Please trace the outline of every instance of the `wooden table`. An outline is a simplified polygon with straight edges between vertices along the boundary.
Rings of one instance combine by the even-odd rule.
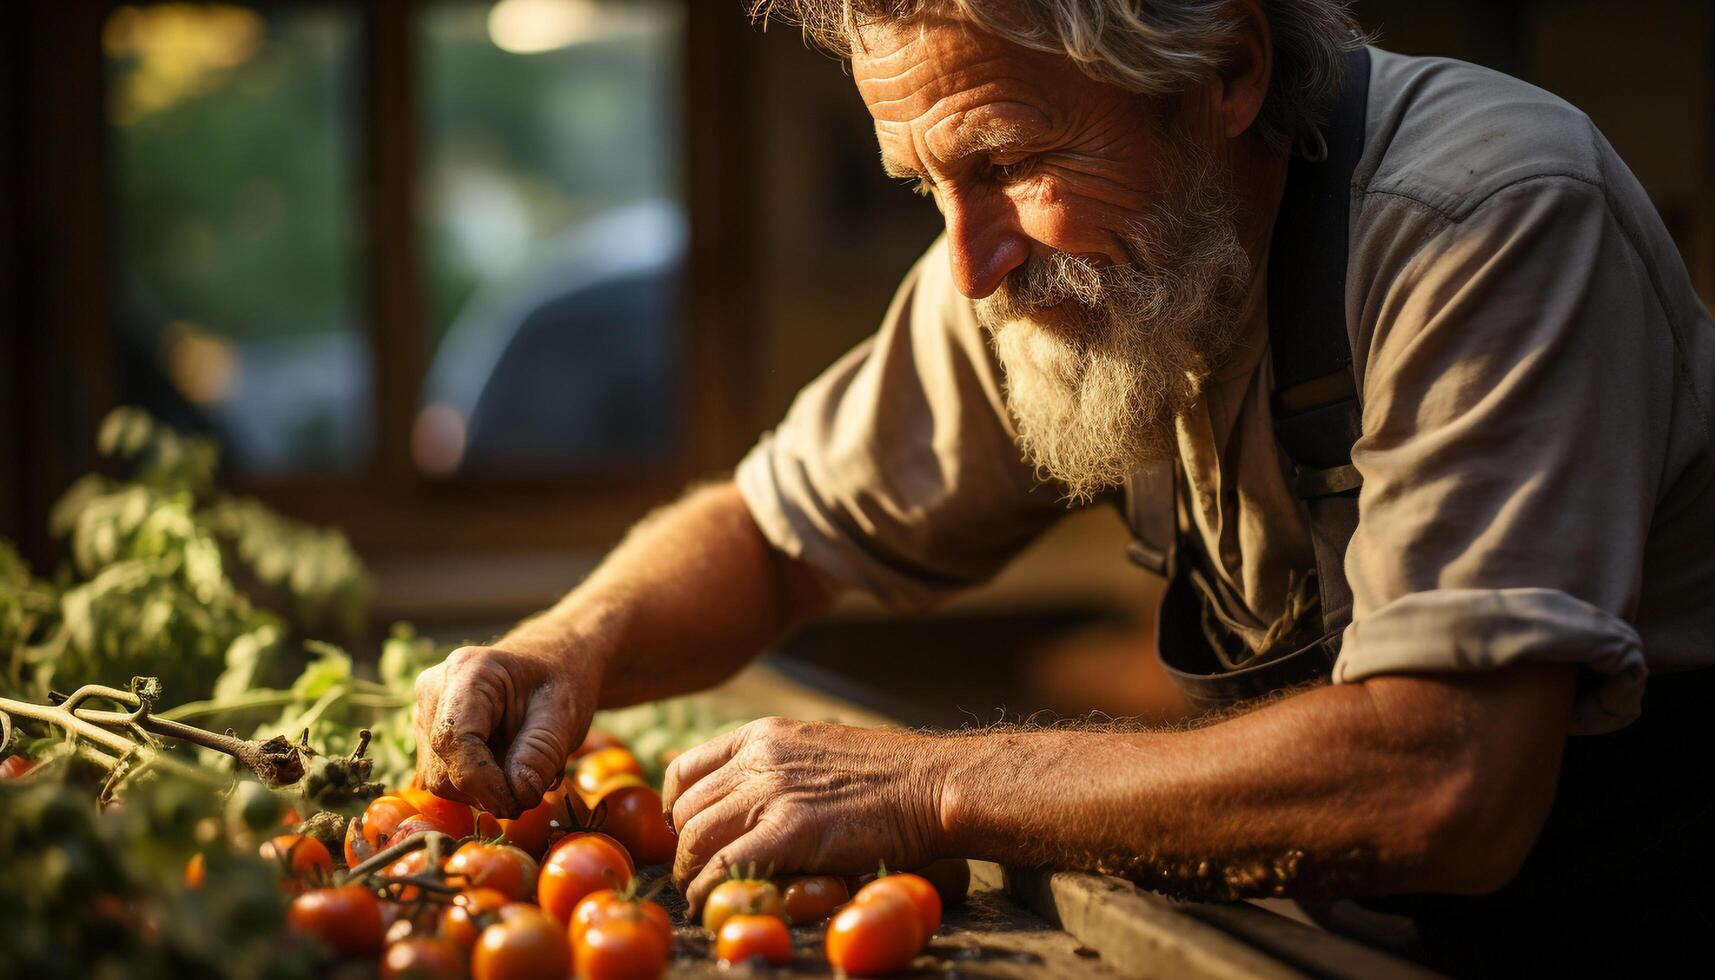
[[[1181,980],[1232,980],[1323,977],[1344,980],[1425,980],[1439,976],[1422,967],[1252,904],[1191,903],[1171,901],[1115,878],[1081,873],[1006,869],[984,862],[972,862],[972,880],[966,904],[946,911],[943,927],[907,976],[988,977],[1130,977]],[[787,679],[759,664],[697,697],[735,716],[771,715],[876,727],[891,724],[884,716]],[[674,977],[731,976],[717,967],[711,956],[712,937],[700,927],[682,926],[676,930]],[[822,950],[821,927],[798,927],[792,931],[798,958],[791,966],[764,972],[796,976],[829,976]],[[684,910],[671,906],[677,895],[664,893],[677,921]]]

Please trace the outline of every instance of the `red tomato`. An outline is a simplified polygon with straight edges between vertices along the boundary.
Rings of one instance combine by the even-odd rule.
[[[499,824],[508,841],[539,860],[545,854],[549,846],[565,834],[588,827],[591,812],[577,793],[568,791],[563,783],[548,791],[537,806],[525,812],[515,819],[500,819]]]
[[[501,836],[503,832],[499,819],[487,811],[477,810],[475,814],[475,834],[479,839],[492,840]]]
[[[501,891],[516,900],[531,900],[535,897],[538,875],[537,861],[517,847],[472,841],[459,846],[442,870],[449,876],[463,877],[465,887],[485,887]]]
[[[524,903],[510,903],[500,910],[500,922],[485,929],[478,940],[471,956],[471,980],[539,980],[565,977],[571,966],[571,951],[565,928],[535,907]]]
[[[602,831],[615,838],[639,865],[663,864],[673,860],[678,842],[677,834],[665,816],[661,797],[655,790],[645,785],[627,785],[608,792],[600,798],[595,807],[600,816]]]
[[[425,790],[409,789],[401,790],[401,795],[441,832],[457,839],[468,837],[474,833],[476,823],[473,810],[470,806],[433,795]]]
[[[283,885],[289,893],[296,894],[302,891],[306,882],[319,879],[331,873],[333,864],[331,856],[325,846],[317,838],[296,834],[283,834],[264,842],[259,849],[261,857],[276,864],[280,872]]]
[[[618,919],[590,926],[576,946],[576,973],[583,980],[630,980],[660,976],[665,972],[671,949],[671,942],[661,936],[656,925],[641,917]]]
[[[584,933],[595,925],[627,918],[639,918],[652,923],[658,928],[665,942],[671,945],[672,933],[671,922],[663,907],[652,901],[625,897],[619,892],[612,889],[602,889],[586,896],[576,904],[569,926],[569,934],[574,946],[582,942]]]
[[[882,893],[895,893],[909,902],[917,911],[925,940],[939,928],[942,912],[941,898],[932,884],[921,876],[909,873],[892,873],[876,879],[862,888],[853,899],[854,903],[861,904]]]
[[[702,917],[704,927],[717,934],[726,920],[735,915],[761,915],[784,917],[784,911],[779,891],[771,882],[759,879],[731,879],[716,886],[705,901]]]
[[[589,833],[566,837],[551,849],[542,867],[538,882],[538,899],[543,910],[562,924],[568,924],[578,902],[591,893],[606,888],[621,888],[631,879],[635,870],[622,847],[605,835]]]
[[[441,827],[422,814],[414,814],[401,821],[394,830],[392,841],[396,843],[421,833],[432,831],[442,831]]]
[[[382,958],[379,975],[382,980],[464,980],[468,974],[468,955],[464,947],[450,940],[437,937],[410,937],[390,944]]]
[[[728,918],[718,933],[716,948],[717,959],[724,965],[735,966],[757,958],[770,965],[784,965],[791,962],[794,957],[790,935],[784,922],[774,916],[740,914]]]
[[[940,859],[914,871],[933,885],[943,904],[943,908],[962,904],[966,900],[970,882],[970,872],[968,860],[961,858]]]
[[[375,854],[375,849],[364,834],[364,823],[362,814],[349,820],[344,845],[344,856],[348,868],[357,866]]]
[[[789,880],[782,896],[782,904],[785,915],[794,924],[818,923],[825,920],[850,899],[850,894],[843,878],[836,876],[805,876]]]
[[[925,941],[917,908],[898,892],[877,893],[867,902],[854,901],[839,912],[830,923],[825,936],[825,948],[828,962],[836,968],[855,975],[881,975],[898,971],[908,966],[922,949]]]
[[[34,767],[35,762],[24,754],[15,753],[0,761],[0,779],[11,779],[24,775]]]
[[[193,890],[200,890],[206,882],[206,859],[203,853],[199,852],[192,855],[187,861],[184,873],[184,879],[187,887]]]
[[[370,802],[361,817],[361,833],[372,851],[383,849],[398,836],[397,829],[402,822],[419,813],[417,807],[400,796],[383,795]]]
[[[419,875],[430,868],[429,854],[425,848],[409,852],[395,861],[385,869],[384,875],[388,877],[403,878]],[[420,888],[412,885],[405,885],[400,887],[397,901],[406,902],[414,900],[420,893]]]
[[[380,904],[364,886],[353,884],[335,888],[315,889],[305,892],[294,899],[287,913],[287,926],[299,935],[318,940],[341,956],[373,955],[382,949],[383,925]]]
[[[615,746],[598,749],[578,759],[574,772],[573,781],[576,788],[588,797],[596,795],[606,781],[616,776],[629,775],[638,777],[640,782],[643,774],[642,766],[628,749]]]
[[[442,912],[439,925],[439,934],[468,948],[475,944],[484,928],[498,920],[498,911],[512,901],[505,894],[493,889],[479,888],[462,891]]]
[[[627,748],[624,742],[611,733],[597,729],[590,729],[586,734],[584,740],[569,758],[576,759],[599,750],[609,748]]]

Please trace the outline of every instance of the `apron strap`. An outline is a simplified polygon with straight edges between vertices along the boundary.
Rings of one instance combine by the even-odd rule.
[[[1346,547],[1357,525],[1357,491],[1362,479],[1351,465],[1351,449],[1361,431],[1361,414],[1344,305],[1353,176],[1363,150],[1370,67],[1369,51],[1362,47],[1347,53],[1341,90],[1324,129],[1327,153],[1317,161],[1298,154],[1291,159],[1281,204],[1274,226],[1267,277],[1270,342],[1275,393],[1271,406],[1276,438],[1291,469],[1292,484],[1308,510],[1320,601],[1321,628],[1315,641],[1294,650],[1253,660],[1236,669],[1224,669],[1213,651],[1236,641],[1209,612],[1209,604],[1220,601],[1194,580],[1195,559],[1172,561],[1170,585],[1162,606],[1157,647],[1165,669],[1189,700],[1206,709],[1328,676],[1338,652],[1341,631],[1350,620],[1352,603],[1343,568]],[[1161,564],[1152,552],[1133,555],[1134,562],[1159,573]]]

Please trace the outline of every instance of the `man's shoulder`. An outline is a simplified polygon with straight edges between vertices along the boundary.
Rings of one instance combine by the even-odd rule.
[[[1606,145],[1586,114],[1563,99],[1509,75],[1448,58],[1406,56],[1373,49],[1365,151],[1355,178],[1365,197],[1404,199],[1457,223],[1495,193],[1522,182],[1556,177],[1602,186]]]

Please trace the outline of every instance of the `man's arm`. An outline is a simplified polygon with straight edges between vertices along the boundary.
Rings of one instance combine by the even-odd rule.
[[[773,548],[761,535],[732,482],[700,489],[643,521],[585,582],[548,610],[520,625],[492,646],[461,648],[417,680],[419,771],[429,790],[506,815],[535,804],[553,783],[597,708],[624,705],[708,686],[730,674],[771,641],[826,608],[832,592],[808,567]]]
[[[906,868],[940,856],[967,856],[1020,865],[1096,869],[1125,874],[1164,891],[1207,898],[1281,894],[1301,897],[1413,891],[1484,892],[1509,880],[1533,843],[1553,797],[1576,672],[1566,667],[1519,666],[1484,675],[1378,677],[1364,683],[1311,689],[1217,724],[1188,731],[1130,733],[1080,730],[1007,731],[943,738],[768,720],[684,754],[669,770],[666,797],[682,837],[676,873],[695,908],[729,868],[754,863],[781,871],[856,872],[873,869],[878,858]]]

